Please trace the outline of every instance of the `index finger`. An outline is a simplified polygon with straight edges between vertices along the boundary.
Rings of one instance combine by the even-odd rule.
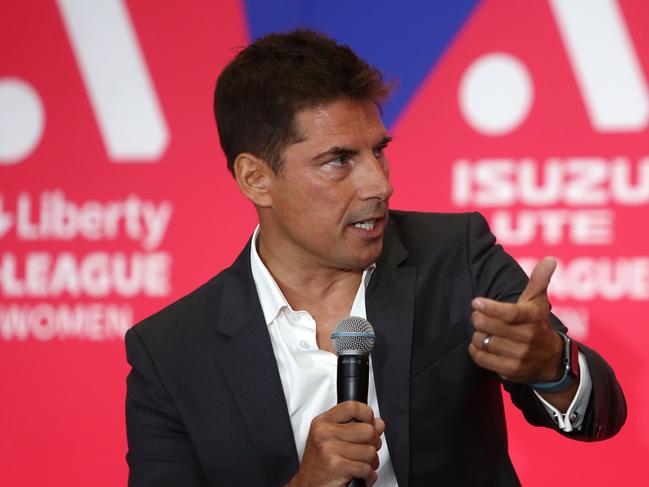
[[[472,308],[488,316],[497,318],[507,323],[514,324],[528,323],[537,321],[537,308],[530,303],[513,303],[501,302],[479,296],[472,301]]]

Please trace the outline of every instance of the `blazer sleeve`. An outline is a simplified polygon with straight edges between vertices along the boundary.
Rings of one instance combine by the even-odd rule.
[[[154,364],[141,337],[137,334],[137,327],[129,330],[125,336],[127,360],[132,367],[127,379],[126,418],[128,445],[127,461],[129,466],[129,487],[160,487],[171,486],[195,487],[207,485],[203,472],[199,464],[192,445],[180,418],[173,400],[161,381]]]
[[[548,427],[559,431],[566,436],[586,441],[593,441],[605,439],[614,435],[620,430],[626,419],[626,404],[622,390],[612,369],[598,353],[582,344],[578,344],[578,348],[586,357],[592,381],[592,391],[585,417],[580,429],[569,433],[562,432],[547,413],[529,385],[504,381],[504,387],[510,395],[514,404],[522,411],[527,421],[534,425]],[[473,292],[474,296],[483,296],[502,301],[515,302],[527,284],[528,279],[521,267],[496,242],[495,236],[491,233],[484,217],[477,212],[470,215],[467,233],[468,249],[467,258],[474,288]],[[560,331],[566,331],[566,327],[552,314],[551,321],[554,328]]]

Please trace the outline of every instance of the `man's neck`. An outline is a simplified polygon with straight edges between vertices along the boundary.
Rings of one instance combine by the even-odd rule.
[[[351,270],[337,269],[314,265],[301,265],[283,255],[273,252],[273,245],[265,245],[264,237],[259,233],[257,245],[258,255],[272,276],[290,305],[295,310],[305,310],[310,313],[316,322],[317,332],[317,339],[319,348],[333,352],[330,337],[336,323],[349,315],[363,274],[363,270]]]
[[[298,263],[277,253],[273,252],[272,246],[268,245],[261,234],[258,235],[257,250],[260,258],[275,280],[291,306],[295,309],[308,309],[310,303],[320,303],[339,300],[336,298],[341,295],[351,299],[348,306],[351,306],[355,293],[358,288],[363,270],[352,270],[329,268],[312,263],[308,265],[303,263]]]

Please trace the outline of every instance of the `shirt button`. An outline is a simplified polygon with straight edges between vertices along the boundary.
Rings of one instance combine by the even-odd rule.
[[[578,415],[576,412],[573,412],[569,417],[570,422],[574,422],[577,419]]]
[[[301,340],[299,343],[300,347],[304,349],[306,349],[310,348],[310,344],[305,340]]]

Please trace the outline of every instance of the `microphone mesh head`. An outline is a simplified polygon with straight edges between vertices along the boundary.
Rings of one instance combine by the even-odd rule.
[[[372,326],[366,319],[355,316],[350,316],[338,322],[332,334],[333,347],[338,355],[368,355],[374,348],[376,337]]]

